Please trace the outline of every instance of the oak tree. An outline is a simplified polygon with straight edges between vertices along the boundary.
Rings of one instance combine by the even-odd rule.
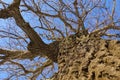
[[[0,24],[0,41],[1,39],[0,46],[0,59],[1,71],[8,72],[9,76],[5,79],[13,79],[13,80],[22,78],[26,80],[33,80],[40,79],[44,80],[47,78],[51,78],[55,80],[116,80],[120,79],[120,44],[119,40],[120,34],[119,29],[120,31],[120,21],[119,1],[115,0],[105,1],[107,0],[14,0],[10,2],[6,2],[2,0],[0,0],[1,7],[0,11],[0,15],[1,23],[3,19],[5,22]],[[58,64],[58,70],[56,68]]]

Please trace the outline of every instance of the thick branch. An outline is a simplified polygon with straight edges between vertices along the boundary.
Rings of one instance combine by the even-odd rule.
[[[16,1],[12,4],[6,9],[2,10],[1,10],[0,14],[3,10],[5,14],[1,14],[5,16],[5,18],[12,17],[15,19],[17,25],[27,34],[30,39],[32,44],[31,48],[32,49],[28,48],[33,54],[32,54],[29,52],[25,52],[24,54],[23,50],[21,53],[21,51],[17,51],[13,52],[15,51],[10,52],[12,51],[7,51],[7,53],[10,57],[11,56],[13,57],[12,55],[15,54],[15,55],[23,53],[22,54],[28,55],[24,57],[23,55],[21,58],[30,58],[31,55],[32,58],[39,55],[42,56],[46,56],[50,59],[56,62],[57,60],[58,47],[59,43],[58,42],[54,42],[49,45],[45,44],[37,33],[38,32],[34,32],[36,31],[26,22],[25,21],[20,13],[19,9],[20,1],[21,0],[17,0],[19,1]],[[2,53],[6,53],[6,51],[6,50],[0,50],[4,52]],[[0,18],[4,18],[4,17],[0,15]],[[14,53],[11,55],[9,54],[8,54],[9,53]],[[7,16],[5,15],[10,14]]]
[[[5,55],[0,57],[2,59],[32,59],[37,56],[39,55],[37,54],[33,54],[29,51],[22,51],[14,50],[10,50],[0,49],[0,54],[3,55]]]
[[[25,22],[25,21],[21,15],[19,10],[20,0],[15,0],[13,4],[12,4],[6,9],[0,11],[0,18],[3,18],[14,17],[15,20],[17,25],[27,34],[31,41],[35,43],[37,47],[38,45],[41,46],[45,45],[45,44],[39,36],[27,22]]]
[[[35,49],[35,48],[31,46],[31,47],[33,50],[32,51],[28,51],[14,50],[10,50],[0,49],[0,54],[5,56],[0,56],[0,59],[13,59],[11,60],[16,59],[32,59],[38,56],[46,56],[54,62],[57,62],[57,58],[59,49],[59,42],[56,41],[48,45],[48,47],[42,50],[41,48],[37,49]]]

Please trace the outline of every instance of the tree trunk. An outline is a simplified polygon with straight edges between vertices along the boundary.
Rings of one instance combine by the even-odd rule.
[[[120,80],[120,42],[115,40],[107,40],[101,39],[99,36],[91,35],[86,36],[82,35],[84,36],[71,38],[70,37],[63,40],[60,45],[60,49],[58,59],[59,70],[56,78],[55,76],[53,80]]]

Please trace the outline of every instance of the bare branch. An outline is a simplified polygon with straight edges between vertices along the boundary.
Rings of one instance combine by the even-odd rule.
[[[0,54],[5,55],[0,57],[2,58],[0,59],[9,59],[7,60],[11,59],[9,60],[13,59],[11,60],[16,59],[32,59],[37,56],[38,56],[38,54],[34,54],[34,55],[29,51],[22,51],[14,50],[10,50],[0,49]]]
[[[91,34],[100,34],[101,36],[109,29],[113,29],[120,30],[120,26],[110,25],[104,27],[103,28],[94,30]]]

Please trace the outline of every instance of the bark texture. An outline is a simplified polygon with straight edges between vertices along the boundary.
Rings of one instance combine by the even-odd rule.
[[[106,40],[102,39],[98,36],[92,35],[84,36],[84,35],[80,37],[69,37],[63,40],[60,45],[60,51],[58,57],[59,73],[58,71],[57,77],[56,77],[52,80],[119,80],[120,78],[120,41],[112,40]]]
[[[26,74],[27,73],[31,72],[34,74],[35,72],[35,76],[33,76],[32,80],[36,80],[34,79],[41,74],[43,69],[48,66],[52,64],[54,62],[58,63],[59,69],[58,73],[57,73],[53,79],[56,80],[120,80],[120,41],[110,40],[105,40],[100,38],[100,36],[104,36],[103,35],[119,37],[120,36],[119,34],[113,35],[108,35],[104,33],[108,31],[106,30],[113,29],[120,30],[120,27],[114,24],[118,21],[112,22],[111,21],[111,19],[107,21],[109,22],[109,21],[112,23],[106,25],[99,29],[94,30],[90,35],[87,30],[86,28],[85,30],[84,21],[86,16],[88,16],[88,13],[92,11],[95,8],[91,8],[87,13],[86,10],[82,12],[82,15],[80,15],[77,0],[74,1],[73,5],[75,9],[73,9],[73,10],[68,8],[68,11],[76,16],[75,20],[70,19],[65,15],[63,14],[65,10],[57,10],[51,5],[47,3],[46,4],[47,0],[43,0],[45,4],[54,9],[57,13],[58,14],[53,14],[45,13],[41,11],[43,9],[36,8],[36,10],[31,6],[26,4],[24,0],[23,1],[27,9],[31,11],[37,15],[42,19],[43,17],[43,22],[39,21],[42,23],[44,22],[46,24],[51,25],[47,23],[49,22],[52,23],[44,18],[48,17],[55,18],[59,18],[64,24],[66,29],[66,33],[67,37],[65,39],[64,33],[59,29],[48,26],[48,28],[44,27],[38,27],[41,29],[47,30],[53,33],[55,33],[52,31],[57,31],[57,32],[61,33],[63,38],[57,41],[58,40],[53,38],[55,37],[52,37],[55,41],[49,44],[45,43],[40,36],[28,22],[26,22],[21,14],[20,5],[21,0],[14,0],[14,2],[6,8],[0,10],[0,18],[5,19],[13,17],[18,27],[22,29],[26,34],[30,40],[30,42],[27,47],[28,51],[16,51],[10,50],[0,49],[0,54],[5,56],[0,56],[0,59],[4,59],[0,63],[0,65],[8,61],[15,59],[29,59],[31,60],[38,56],[45,57],[47,56],[51,61],[49,63],[49,61],[41,67],[36,69],[35,71],[28,71],[23,67],[25,66],[20,65]],[[63,4],[61,5],[57,5],[62,7],[62,5],[63,5],[63,9],[69,6],[64,4],[61,0],[59,0],[60,4]],[[70,32],[68,31],[67,30],[69,27],[71,34],[73,31],[75,35],[73,35],[69,36],[67,34]],[[78,28],[74,28],[76,24],[78,25]],[[113,6],[113,13],[114,15],[114,10],[115,8]],[[75,25],[72,25],[73,22],[75,22]],[[102,22],[108,23],[106,21],[106,20]],[[107,16],[111,18],[112,16]],[[76,23],[76,21],[77,17],[78,19]],[[96,8],[97,3],[96,5],[94,5]],[[30,0],[33,1],[34,3],[34,0]],[[12,63],[16,64],[15,62]],[[38,7],[37,4],[36,7]],[[92,4],[87,4],[90,5]],[[96,34],[98,35],[93,35]]]

